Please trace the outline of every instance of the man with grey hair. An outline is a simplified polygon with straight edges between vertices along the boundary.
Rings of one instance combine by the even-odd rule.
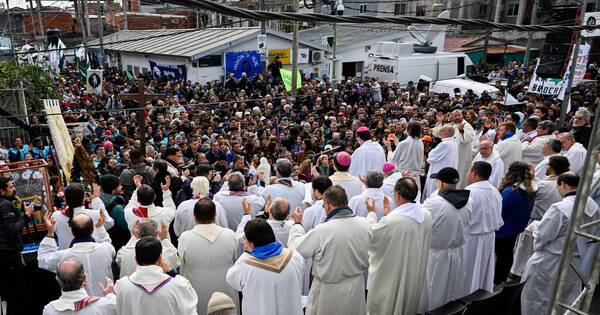
[[[368,211],[366,205],[366,200],[373,200],[375,207],[375,213],[377,216],[377,220],[380,220],[383,215],[383,202],[385,195],[381,190],[384,180],[384,174],[380,171],[373,170],[368,172],[365,179],[366,189],[359,195],[355,196],[350,199],[348,204],[357,216],[367,217]]]
[[[580,143],[576,142],[575,138],[573,134],[569,132],[565,132],[560,134],[558,138],[562,145],[562,155],[566,157],[569,161],[570,165],[570,171],[577,173],[581,176],[581,173],[587,152],[586,148]]]
[[[445,125],[440,128],[439,135],[442,141],[433,149],[429,153],[427,161],[430,165],[423,191],[423,199],[429,197],[436,189],[436,180],[430,178],[430,175],[436,173],[440,170],[446,167],[458,168],[458,160],[459,156],[458,149],[458,143],[454,137],[455,129],[452,125]]]
[[[268,197],[265,208],[265,212],[268,216],[267,221],[271,227],[275,235],[277,241],[281,243],[286,248],[289,236],[289,232],[293,226],[293,222],[287,219],[291,211],[290,204],[288,200],[282,197],[278,197],[272,200]],[[243,248],[244,240],[244,229],[247,223],[252,219],[251,214],[251,210],[245,201],[246,206],[242,220],[236,231],[236,236],[241,247],[239,248]]]
[[[257,194],[252,193],[247,190],[245,183],[245,179],[243,174],[239,172],[233,172],[233,173],[226,175],[225,178],[227,185],[227,189],[221,189],[218,193],[214,195],[213,199],[216,203],[220,203],[225,210],[228,228],[235,232],[242,219],[244,212],[242,202],[245,197],[248,201],[252,209],[252,213],[255,214],[262,210],[262,209],[265,204],[265,200]]]
[[[101,284],[102,292],[105,297],[90,296],[85,289],[84,284],[87,280],[87,276],[84,270],[84,266],[78,258],[74,256],[68,256],[58,263],[56,275],[56,279],[60,286],[61,290],[61,296],[56,300],[52,301],[46,305],[43,311],[43,315],[75,314],[80,315],[116,315],[116,297],[114,293],[112,280],[108,279],[106,287]]]
[[[275,183],[266,187],[262,193],[262,195],[265,200],[270,196],[273,200],[276,198],[281,197],[288,200],[291,208],[302,207],[302,203],[305,198],[306,192],[304,184],[293,180],[291,176],[293,169],[293,164],[289,159],[281,158],[276,161],[276,173],[277,179]]]
[[[556,129],[555,123],[549,120],[544,120],[538,124],[537,130],[537,135],[534,137],[527,137],[522,143],[522,161],[526,162],[533,165],[536,165],[541,162],[544,158],[542,151],[545,143],[550,139],[554,139],[555,137],[553,133]],[[510,168],[510,165],[506,166]]]
[[[168,226],[162,222],[160,229],[160,231],[156,222],[148,219],[136,221],[132,229],[132,237],[127,244],[120,249],[117,253],[116,260],[117,265],[120,267],[120,273],[119,278],[131,275],[135,270],[137,266],[135,258],[135,247],[138,240],[146,236],[154,236],[160,239],[162,244],[162,256],[169,264],[172,269],[178,268],[180,261],[177,255],[177,250],[173,245],[168,238]]]
[[[587,108],[583,107],[578,109],[572,119],[572,126],[570,130],[574,137],[577,142],[580,143],[587,149],[592,130],[592,126],[590,125],[591,115]]]

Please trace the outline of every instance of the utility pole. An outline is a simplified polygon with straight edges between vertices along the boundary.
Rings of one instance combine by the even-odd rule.
[[[35,39],[36,33],[35,21],[34,16],[34,11],[33,0],[29,0],[30,10],[31,22],[32,27],[32,31],[34,39]],[[25,28],[24,30],[26,31]],[[42,33],[41,35],[43,35]]]
[[[123,18],[123,26],[122,30],[128,30],[127,12],[127,11],[126,7],[125,7],[128,0],[124,0],[122,3],[121,12],[122,10]]]
[[[11,50],[10,48],[11,54],[11,56],[15,57],[14,40],[13,35],[14,37],[14,31],[12,25],[12,19],[11,15],[10,10],[9,0],[6,0],[6,6],[8,23],[9,31],[10,42]]]
[[[83,4],[83,11],[85,22],[87,34],[91,37],[92,35],[90,23],[89,18],[89,7],[87,3],[87,0],[82,0]]]
[[[492,34],[491,31],[488,31],[484,40],[484,44],[481,61],[481,64],[485,66],[487,70],[487,52],[489,45],[489,38],[491,35]]]
[[[264,80],[267,81],[267,75],[268,59],[268,55],[267,44],[265,40],[265,53],[261,58],[261,72]],[[266,33],[266,21],[262,20],[260,21],[261,33],[263,35],[267,34]],[[260,0],[259,2],[260,10],[265,11],[266,9],[264,0]]]
[[[39,23],[38,21],[38,23],[40,30],[40,34],[42,37],[42,43],[45,43],[45,32],[43,18],[41,10],[42,10],[42,4],[41,0],[36,0],[37,14]]]
[[[533,39],[533,32],[529,31],[528,34],[527,45],[525,53],[523,64],[526,68],[529,62],[529,57],[532,43]],[[531,15],[531,21],[530,25],[534,25],[536,24],[536,20],[538,1],[533,1]]]
[[[103,4],[100,0],[96,0],[97,4],[97,17],[98,19],[97,24],[97,28],[100,47],[100,56],[99,65],[104,69],[104,65],[105,55],[103,43],[103,26],[104,28],[103,17],[104,13]]]
[[[335,91],[337,86],[336,71],[336,65],[337,59],[336,55],[337,37],[337,27],[335,21],[332,26],[333,28],[332,52],[331,75],[331,86],[332,90],[331,101],[331,105],[334,106],[335,104]],[[343,15],[344,8],[342,0],[337,0],[332,3],[332,15]]]
[[[292,87],[291,92],[291,96],[295,97],[297,92],[296,89],[297,85],[298,59],[298,21],[293,21],[293,30],[292,53],[292,76],[291,83]],[[295,13],[298,12],[298,0],[292,0],[294,4],[293,9]]]
[[[83,10],[83,4],[78,0],[74,0],[74,3],[75,13],[78,17],[79,22],[81,30],[82,37],[83,43],[87,42],[87,35],[85,27],[85,20]]]

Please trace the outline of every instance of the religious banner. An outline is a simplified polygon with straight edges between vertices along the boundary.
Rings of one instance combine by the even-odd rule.
[[[301,48],[299,49],[298,50],[298,64],[304,64],[309,62],[309,49],[307,48]]]
[[[187,72],[186,65],[177,65],[159,64],[153,61],[149,61],[150,68],[153,75],[156,78],[163,76],[167,77],[170,76],[175,80],[187,80]]]
[[[93,94],[98,94],[102,92],[102,90],[103,70],[99,69],[87,69],[86,86],[87,92]]]
[[[43,99],[44,108],[45,108],[48,125],[54,146],[54,150],[60,166],[66,178],[67,182],[69,182],[71,178],[71,170],[74,150],[71,138],[61,112],[60,104],[59,100],[53,99]]]
[[[291,56],[290,49],[270,49],[268,52],[268,59],[269,63],[270,63],[274,62],[276,57],[280,57],[280,62],[284,65],[291,64]]]
[[[287,91],[291,91],[292,89],[292,71],[287,69],[282,68],[281,70],[280,68],[280,72],[282,79],[282,80]],[[302,87],[301,76],[300,71],[296,71],[296,89],[298,89]]]
[[[564,99],[565,92],[567,88],[568,80],[570,74],[573,57],[568,64],[567,70],[563,76],[563,78],[550,78],[544,79],[538,76],[534,72],[531,79],[528,91],[529,93],[547,95],[552,95],[556,97],[560,100]],[[583,78],[586,71],[588,61],[588,57],[590,49],[590,45],[586,44],[580,46],[575,73],[572,86],[576,86]],[[539,59],[538,64],[539,66]]]
[[[225,66],[226,74],[233,74],[233,77],[237,79],[241,78],[244,72],[248,78],[252,79],[256,75],[262,73],[262,68],[258,51],[240,51],[238,52],[225,52]]]

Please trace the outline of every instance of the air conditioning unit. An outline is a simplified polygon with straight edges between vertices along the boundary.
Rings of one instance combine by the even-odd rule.
[[[312,51],[311,54],[311,63],[313,63],[314,64],[323,62],[325,58],[324,53],[324,51]]]

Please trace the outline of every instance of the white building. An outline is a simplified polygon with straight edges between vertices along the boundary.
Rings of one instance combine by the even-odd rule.
[[[130,71],[134,75],[151,71],[149,61],[162,65],[176,66],[181,64],[186,66],[188,80],[204,83],[215,80],[222,80],[225,74],[226,64],[225,56],[228,52],[257,51],[257,37],[260,33],[260,28],[254,27],[246,28],[172,29],[144,30],[123,30],[103,38],[106,59],[110,66]],[[268,50],[289,50],[292,46],[292,35],[284,32],[266,29],[266,46]],[[328,51],[327,47],[300,39],[299,48],[310,56],[314,56],[312,52],[321,52],[320,55],[324,55],[323,51]],[[308,72],[323,66],[323,59],[302,58],[304,62],[299,64],[299,69]],[[99,40],[89,41],[87,45],[99,45]],[[292,66],[284,64],[284,69]]]

